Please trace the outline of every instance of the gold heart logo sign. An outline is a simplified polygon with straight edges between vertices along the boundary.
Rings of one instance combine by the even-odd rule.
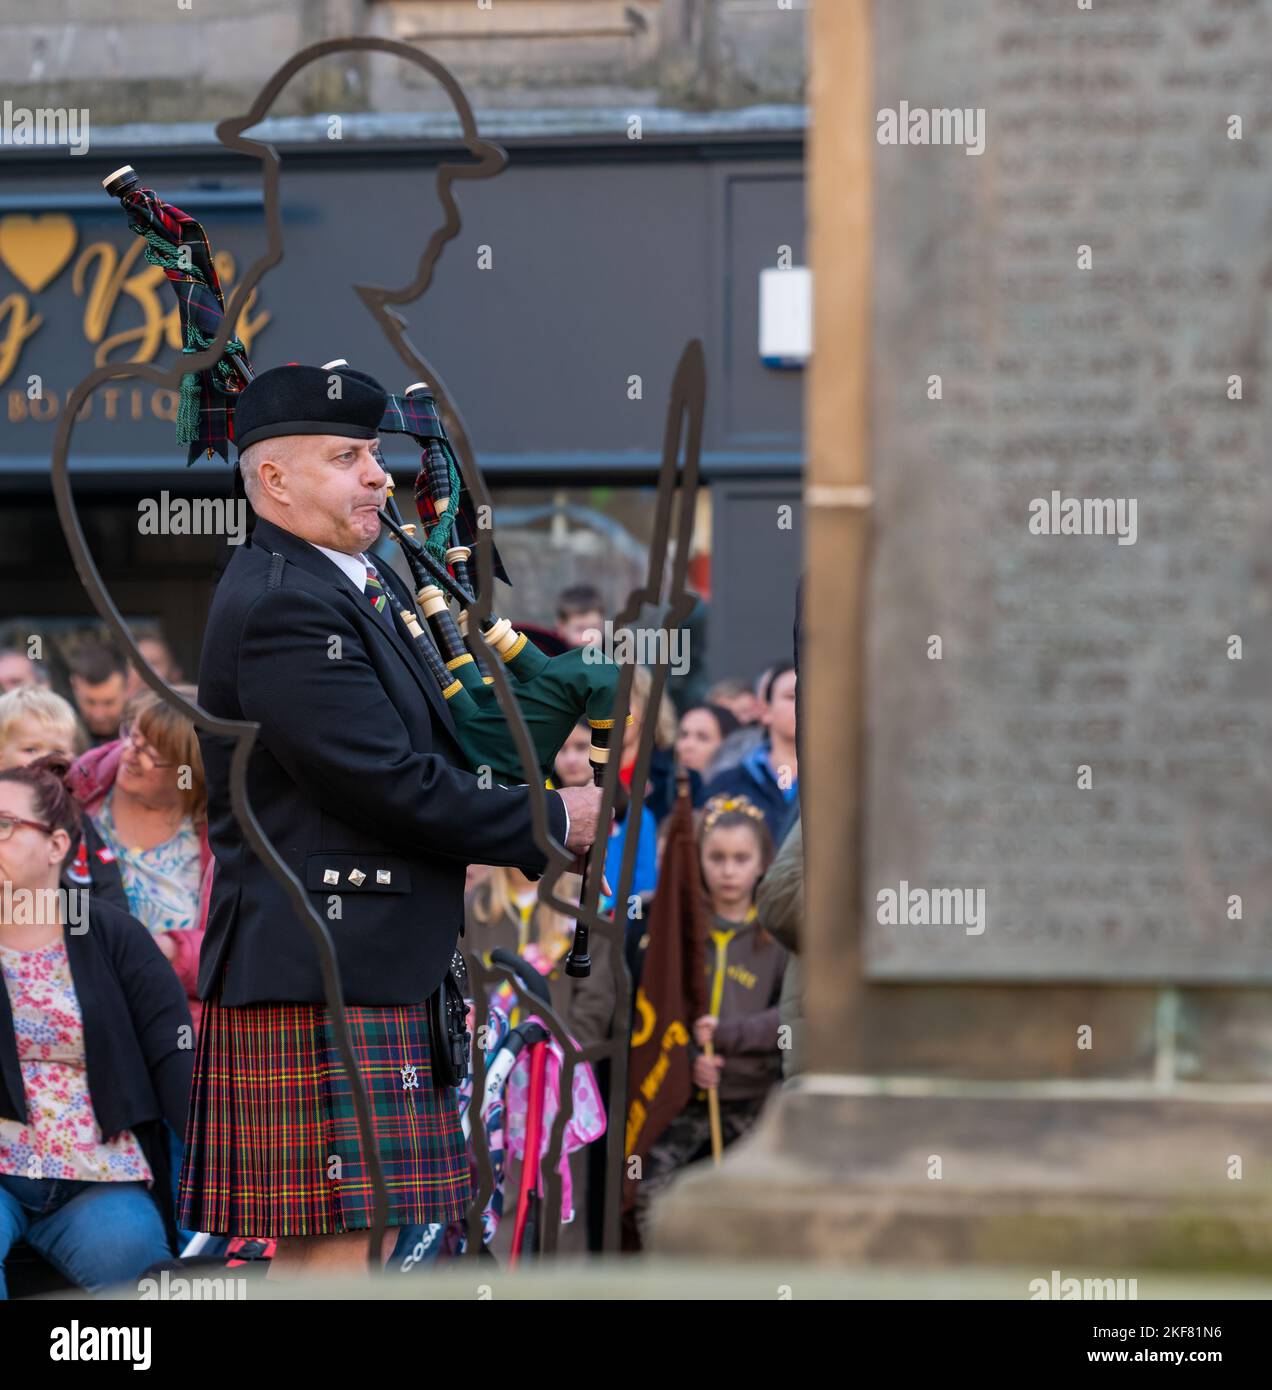
[[[63,214],[47,214],[36,217],[24,214],[13,214],[0,218],[0,258],[17,280],[31,293],[37,293],[47,286],[65,266],[75,250],[78,233],[73,219]]]

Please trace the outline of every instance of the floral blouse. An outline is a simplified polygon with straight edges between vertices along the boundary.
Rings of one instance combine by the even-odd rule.
[[[188,818],[170,839],[145,851],[123,845],[114,820],[112,788],[94,819],[98,831],[114,853],[120,869],[130,910],[155,936],[173,930],[188,930],[198,925],[201,874],[199,834]]]
[[[106,1143],[95,1119],[88,1087],[82,1018],[64,942],[59,939],[36,951],[22,952],[0,945],[0,967],[8,993],[29,1124],[0,1117],[0,1173],[38,1179],[65,1179],[83,1181],[152,1181],[153,1175],[137,1139],[128,1129]]]

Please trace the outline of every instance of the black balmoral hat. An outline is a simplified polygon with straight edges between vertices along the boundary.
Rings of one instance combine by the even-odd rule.
[[[347,368],[329,369],[321,367],[292,364],[267,370],[253,379],[238,397],[235,413],[235,443],[240,451],[261,440],[291,435],[332,435],[360,439],[375,439],[388,399],[386,391],[371,376]],[[333,391],[333,382],[339,379],[339,391]]]

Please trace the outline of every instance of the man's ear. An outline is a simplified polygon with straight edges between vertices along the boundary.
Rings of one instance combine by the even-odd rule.
[[[284,460],[268,454],[262,461],[257,471],[258,496],[262,495],[275,501],[285,501],[288,493],[288,483]]]

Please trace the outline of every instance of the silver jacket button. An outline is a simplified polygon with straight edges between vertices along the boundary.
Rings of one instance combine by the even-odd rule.
[[[365,881],[366,875],[359,869],[355,868],[349,872],[348,878],[350,882],[359,887]]]
[[[325,885],[338,885],[339,881],[339,874],[337,870],[329,869],[323,873],[323,881]]]
[[[391,871],[381,869],[376,871],[376,881],[378,885],[389,885],[391,882]]]

